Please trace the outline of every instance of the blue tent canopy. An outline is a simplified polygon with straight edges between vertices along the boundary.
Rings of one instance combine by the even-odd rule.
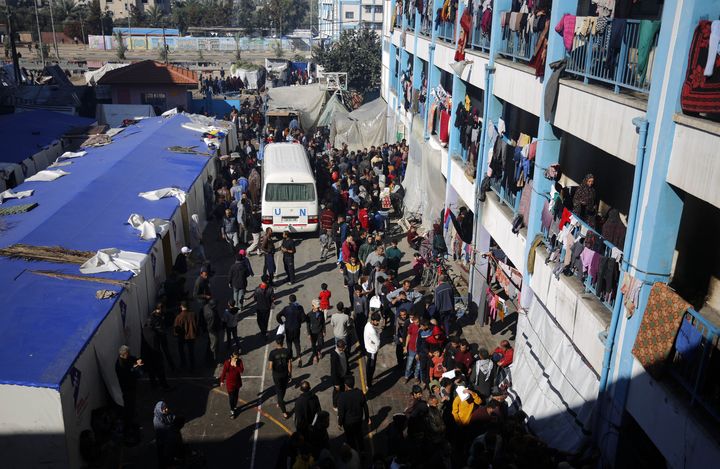
[[[94,123],[95,119],[69,115],[45,110],[36,110],[12,114],[0,115],[0,141],[2,141],[2,150],[0,154],[0,162],[17,164],[39,152],[46,146],[57,140],[72,129],[77,128],[87,127]]]
[[[131,213],[170,219],[178,208],[177,199],[169,198],[153,202],[139,197],[137,193],[167,187],[177,187],[188,192],[209,161],[207,156],[175,153],[168,150],[172,145],[205,147],[200,133],[182,128],[182,124],[190,120],[185,116],[177,115],[169,118],[152,118],[144,120],[115,136],[111,145],[87,149],[88,154],[61,168],[70,174],[51,182],[25,182],[16,191],[35,189],[34,195],[27,199],[7,201],[3,207],[37,201],[38,206],[30,212],[2,217],[4,224],[0,229],[0,246],[5,247],[17,243],[92,251],[113,247],[129,251],[149,253],[154,241],[143,240],[126,222]],[[94,293],[101,288],[119,291],[120,287],[80,281],[44,277],[28,272],[42,269],[79,274],[78,266],[25,261],[0,258],[0,342],[4,345],[0,360],[0,383],[58,388],[67,372],[114,305],[114,300],[97,300]],[[128,280],[132,275],[127,272],[100,274],[105,278]]]

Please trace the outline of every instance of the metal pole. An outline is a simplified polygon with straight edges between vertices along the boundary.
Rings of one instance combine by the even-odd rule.
[[[128,2],[126,3],[127,13],[128,28],[129,44],[129,49],[132,50],[132,44],[131,23],[131,16],[130,3]]]
[[[38,35],[38,45],[40,53],[41,60],[43,68],[45,67],[45,63],[44,50],[42,40],[41,32],[39,22],[39,17],[37,3],[38,0],[33,0],[35,12],[36,20]]]
[[[51,0],[49,2],[50,8],[51,26],[53,37],[53,41],[55,52],[56,58],[58,62],[60,61],[59,52],[58,48],[56,35],[54,22],[53,5],[53,1]]]
[[[85,44],[85,40],[84,25],[83,18],[84,17],[80,16],[81,30],[81,35],[82,43]]]
[[[10,43],[11,54],[13,63],[14,73],[15,80],[18,86],[22,85],[18,56],[16,47],[15,36],[15,31],[13,25],[14,18],[10,11],[10,5],[6,5],[7,9],[6,12],[7,16],[8,32],[8,39]]]

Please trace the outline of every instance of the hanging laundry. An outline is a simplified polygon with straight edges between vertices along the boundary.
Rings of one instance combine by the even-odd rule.
[[[720,112],[720,67],[715,67],[711,76],[705,76],[709,51],[710,38],[712,34],[712,23],[708,21],[700,21],[694,32],[691,44],[685,81],[682,88],[681,97],[681,106],[684,113],[709,113],[714,114]]]
[[[627,21],[624,19],[614,19],[610,26],[610,34],[606,36],[607,42],[606,47],[607,51],[606,64],[606,69],[612,74],[614,74],[618,55],[620,50],[625,32]]]
[[[703,333],[688,320],[682,320],[680,329],[676,339],[674,348],[684,361],[691,362],[695,359],[702,343]]]
[[[615,8],[615,0],[592,0],[592,3],[596,5],[597,14],[601,17],[607,17],[611,16]]]
[[[558,23],[555,28],[555,31],[563,37],[563,42],[566,50],[569,52],[572,50],[573,39],[575,30],[575,25],[576,19],[575,15],[565,14]]]
[[[674,344],[684,314],[690,306],[686,301],[671,289],[668,285],[661,283],[655,283],[652,288],[635,341],[632,352],[648,373],[656,379],[661,376]]]
[[[639,301],[639,294],[643,283],[633,277],[633,276],[626,272],[623,278],[623,283],[621,287],[621,291],[624,296],[623,303],[626,309],[626,317],[629,319],[633,315]]]
[[[720,52],[720,20],[714,20],[711,24],[711,29],[708,46],[707,60],[704,71],[704,76],[712,76],[717,58],[718,52]]]
[[[657,35],[660,29],[660,21],[642,20],[640,23],[638,37],[638,59],[636,71],[639,82],[644,83],[646,79],[646,74],[648,66],[650,52],[654,44],[656,35]],[[720,39],[720,21],[717,21],[718,25],[718,38],[715,39]],[[712,47],[712,40],[709,46]],[[717,47],[717,42],[715,46]]]

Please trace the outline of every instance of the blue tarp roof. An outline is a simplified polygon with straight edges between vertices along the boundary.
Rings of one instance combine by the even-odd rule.
[[[180,34],[178,29],[170,28],[165,28],[163,31],[163,28],[135,28],[113,27],[113,35],[119,32],[123,34],[128,34],[128,30],[131,35],[161,35],[165,34],[167,36],[179,36]]]
[[[111,145],[88,149],[88,153],[62,169],[70,173],[54,181],[22,183],[15,191],[35,189],[34,196],[25,199],[7,201],[3,207],[35,201],[40,205],[30,212],[0,218],[0,246],[5,247],[17,243],[92,251],[111,247],[148,254],[154,242],[143,240],[126,222],[131,213],[170,219],[179,205],[175,197],[153,202],[139,197],[137,193],[172,186],[188,191],[202,172],[209,159],[203,156],[173,153],[166,149],[172,145],[205,147],[198,132],[181,128],[188,117],[177,115],[169,118],[148,118],[116,135]],[[20,261],[0,257],[0,344],[4,345],[0,359],[0,383],[58,388],[67,372],[114,305],[114,300],[96,300],[95,291],[101,289],[119,289],[105,284],[43,277],[27,271],[44,269],[79,274],[78,266]],[[102,273],[105,278],[130,279],[131,273]]]
[[[0,141],[2,145],[0,152],[0,162],[11,163],[19,163],[39,152],[44,147],[61,137],[73,128],[86,127],[94,123],[95,119],[69,115],[52,111],[40,110],[35,110],[12,114],[0,115]]]

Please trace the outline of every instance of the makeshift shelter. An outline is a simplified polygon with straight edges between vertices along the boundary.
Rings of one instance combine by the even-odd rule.
[[[330,126],[335,118],[342,118],[347,116],[349,112],[338,96],[338,94],[334,94],[326,103],[320,116],[319,117],[316,125],[319,127]]]
[[[381,98],[377,99],[365,104],[345,116],[336,116],[331,127],[331,139],[333,146],[338,147],[343,144],[347,144],[350,150],[356,150],[368,147],[381,145],[386,142],[386,125],[387,103]]]
[[[256,90],[263,88],[265,85],[267,74],[265,67],[260,67],[252,69],[248,68],[240,68],[233,64],[230,69],[230,76],[240,78],[243,82],[247,84],[247,89]]]
[[[190,215],[197,212],[202,226],[205,219],[205,187],[206,177],[216,175],[216,152],[208,153],[200,132],[186,127],[192,117],[178,114],[170,117],[145,119],[118,134],[110,144],[89,149],[63,168],[67,174],[51,182],[26,182],[16,189],[35,191],[29,198],[5,202],[10,207],[31,201],[38,204],[32,211],[6,216],[0,243],[2,250],[20,243],[31,246],[53,246],[92,253],[110,247],[139,255],[142,261],[137,277],[129,272],[103,272],[80,279],[63,278],[68,275],[83,275],[77,263],[32,262],[23,258],[0,257],[0,320],[4,325],[0,332],[4,350],[0,358],[0,452],[7,467],[83,467],[79,451],[79,435],[91,426],[92,413],[112,401],[123,404],[115,369],[119,346],[126,343],[135,354],[140,352],[141,326],[154,305],[158,289],[183,245],[188,244]],[[161,237],[145,241],[127,221],[131,214],[168,220],[170,227]],[[138,193],[173,187],[185,195],[183,204],[176,196],[149,201]],[[108,290],[109,299],[97,299],[98,290]],[[36,273],[52,269],[50,276]],[[197,147],[195,154],[183,149]]]
[[[125,119],[130,119],[152,117],[156,115],[152,105],[145,104],[98,104],[96,110],[96,116],[100,125],[108,125],[111,127],[119,127]]]
[[[130,65],[126,63],[107,63],[102,66],[96,70],[85,72],[84,75],[87,85],[92,86],[96,86],[98,81],[107,73],[113,70]]]
[[[93,124],[95,119],[69,115],[51,111],[41,110],[33,110],[14,114],[0,115],[0,140],[3,144],[0,154],[0,192],[21,183],[27,178],[44,169],[53,162],[65,151],[66,145],[62,137],[72,131],[84,129]]]
[[[298,113],[300,117],[300,124],[305,131],[310,131],[315,127],[322,112],[326,96],[326,90],[319,84],[284,87],[269,89],[267,95],[267,107],[269,112],[280,111],[294,111]]]

